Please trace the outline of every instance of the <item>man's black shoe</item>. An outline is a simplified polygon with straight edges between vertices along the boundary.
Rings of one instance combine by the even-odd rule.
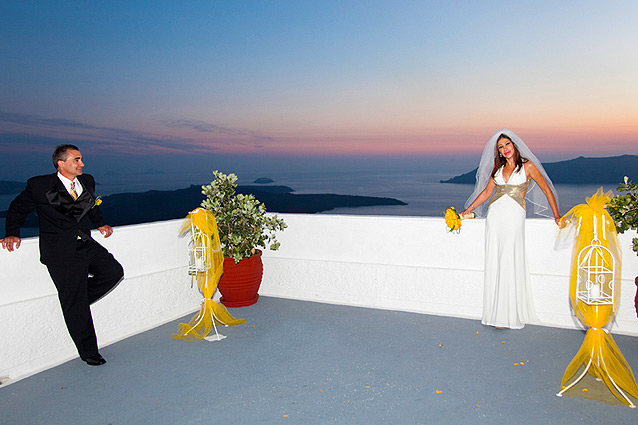
[[[106,361],[98,352],[98,354],[88,357],[84,360],[88,365],[93,366],[98,366],[102,365],[106,363]]]

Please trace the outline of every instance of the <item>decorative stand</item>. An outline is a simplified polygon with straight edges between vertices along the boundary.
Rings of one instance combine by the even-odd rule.
[[[216,302],[212,299],[223,271],[223,257],[216,222],[212,214],[204,208],[197,208],[188,214],[179,230],[179,235],[184,236],[190,232],[188,247],[188,273],[191,277],[191,287],[196,280],[199,289],[203,296],[202,305],[199,313],[187,324],[183,323],[179,325],[178,333],[174,334],[172,338],[194,341],[204,339],[211,341],[219,341],[226,337],[218,333],[217,324],[232,326],[246,322],[242,319],[235,319],[224,306]],[[207,336],[214,329],[215,335]]]
[[[614,223],[604,207],[611,197],[611,192],[603,194],[600,188],[597,193],[587,200],[587,204],[578,205],[563,217],[562,222],[568,222],[572,226],[577,226],[577,232],[572,263],[570,294],[573,309],[576,315],[588,329],[582,346],[566,369],[561,384],[561,391],[556,395],[561,396],[571,391],[576,391],[576,386],[588,374],[596,379],[595,383],[602,391],[591,391],[587,388],[583,388],[576,394],[601,401],[610,402],[617,399],[632,408],[636,407],[634,402],[638,397],[638,387],[631,369],[606,327],[614,318],[620,296],[621,268],[621,255]]]

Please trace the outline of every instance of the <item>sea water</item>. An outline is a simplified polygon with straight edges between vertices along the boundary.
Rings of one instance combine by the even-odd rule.
[[[378,206],[335,209],[327,213],[377,215],[440,216],[448,206],[454,206],[461,211],[465,202],[473,191],[474,185],[441,183],[439,182],[454,176],[449,173],[398,170],[396,171],[370,172],[292,173],[270,173],[270,178],[275,181],[270,185],[282,185],[291,187],[295,194],[313,194],[332,193],[337,194],[395,198],[409,204],[404,206]],[[116,193],[135,192],[143,192],[151,190],[172,190],[184,188],[194,184],[199,185],[208,183],[205,179],[191,180],[187,177],[172,178],[165,176],[129,176],[125,182],[117,178],[109,180],[101,180],[96,187],[96,194],[104,196]],[[616,185],[607,184],[583,185],[559,185],[555,186],[558,194],[561,213],[565,213],[575,205],[585,202],[585,198],[592,195],[600,186],[606,190],[616,190]],[[15,195],[0,195],[0,211],[6,210]],[[255,177],[249,176],[237,181],[241,185],[252,185]]]
[[[411,216],[429,216],[442,217],[447,207],[454,206],[459,211],[463,211],[465,202],[474,190],[474,185],[442,183],[439,181],[448,179],[466,171],[462,170],[453,173],[447,172],[420,170],[385,170],[383,171],[363,171],[351,172],[347,171],[326,173],[274,173],[270,177],[275,180],[274,184],[290,186],[299,194],[335,193],[337,194],[396,198],[408,204],[401,206],[380,206],[341,208],[323,212],[325,214],[392,215]],[[616,185],[556,185],[559,201],[560,212],[564,214],[575,205],[583,203],[601,186],[606,190],[615,190]],[[240,184],[252,184],[252,181],[239,181]]]
[[[454,205],[459,211],[463,210],[464,204],[473,191],[474,185],[439,183],[467,170],[440,171],[392,169],[383,170],[350,170],[323,172],[309,170],[305,172],[270,171],[267,176],[275,181],[270,185],[282,185],[291,187],[295,194],[313,194],[332,193],[337,194],[395,198],[408,204],[400,206],[378,206],[347,208],[339,208],[323,212],[329,214],[422,216],[442,217],[446,208]],[[194,184],[198,185],[210,183],[212,176],[190,175],[181,173],[177,175],[115,175],[105,176],[95,175],[97,183],[96,194],[103,196],[115,193],[140,192],[151,190],[172,190],[184,188]],[[605,191],[615,189],[616,185],[599,185],[556,185],[559,201],[560,212],[564,214],[575,205],[585,203],[585,199],[602,186]],[[247,171],[241,174],[238,185],[253,185],[256,178],[265,177],[261,172]],[[0,200],[0,211],[6,210],[15,195],[1,195]],[[4,218],[0,222],[0,233],[4,234]]]

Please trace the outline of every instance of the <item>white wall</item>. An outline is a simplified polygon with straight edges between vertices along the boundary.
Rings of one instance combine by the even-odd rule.
[[[446,233],[443,218],[425,217],[305,215],[282,215],[290,227],[278,237],[282,246],[278,252],[264,251],[264,278],[260,294],[342,304],[480,319],[482,310],[484,243],[484,219],[464,220],[460,234]],[[526,224],[526,243],[536,311],[542,325],[570,328],[581,326],[571,313],[569,299],[569,279],[571,249],[554,251],[555,223],[548,219],[527,219]],[[630,248],[632,235],[624,234],[619,237],[624,248],[623,255],[621,302],[612,332],[638,336],[638,322],[633,301],[636,291],[633,281],[638,274],[638,257]]]
[[[99,345],[103,346],[183,316],[197,309],[202,295],[190,287],[190,280],[186,271],[186,241],[176,237],[180,220],[169,221],[122,227],[118,227],[110,238],[105,239],[98,233],[93,234],[123,265],[126,277],[115,290],[93,305],[92,309]],[[38,238],[23,239],[20,249],[10,253],[0,249],[0,268],[2,275],[0,282],[0,332],[0,382],[10,382],[77,357],[77,352],[65,327],[55,288],[49,277],[46,267],[39,262]]]
[[[260,293],[269,296],[479,319],[482,311],[483,247],[484,220],[465,220],[460,234],[446,233],[443,219],[426,217],[307,215],[280,214],[290,227],[277,236],[282,244],[280,251],[264,251],[264,278]],[[125,278],[118,288],[92,307],[99,343],[103,346],[191,313],[199,307],[201,295],[190,284],[186,271],[185,240],[176,238],[180,220],[153,223],[115,228],[114,236],[105,240],[96,235],[124,266]],[[64,325],[55,289],[44,266],[39,263],[37,238],[24,239],[20,249],[12,253],[0,250],[0,324],[0,382],[10,382],[73,358],[77,354]],[[568,277],[571,252],[553,250],[555,226],[551,220],[530,219],[526,222],[528,252],[537,313],[543,325],[572,328],[577,326],[569,308]],[[635,290],[633,278],[638,275],[638,258],[630,248],[632,235],[621,235],[624,252],[621,305],[612,332],[638,336],[638,322],[633,305]]]

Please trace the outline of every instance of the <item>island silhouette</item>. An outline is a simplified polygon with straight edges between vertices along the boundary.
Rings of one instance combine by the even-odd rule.
[[[192,185],[187,188],[175,190],[154,190],[137,193],[121,193],[104,196],[103,203],[100,207],[112,226],[117,226],[183,218],[193,209],[200,205],[205,196],[201,192],[201,185]],[[341,195],[332,193],[320,194],[295,194],[293,189],[287,186],[269,185],[272,180],[266,177],[255,180],[256,185],[237,186],[237,193],[252,194],[265,205],[269,212],[280,213],[318,213],[332,210],[336,208],[406,205],[403,201],[394,198],[351,195]],[[591,184],[619,184],[626,175],[631,179],[636,178],[631,175],[638,167],[638,155],[622,155],[614,157],[586,158],[582,156],[571,160],[543,164],[554,184],[586,185]],[[26,182],[8,181],[0,181],[0,195],[17,194],[26,186]],[[439,182],[458,184],[475,184],[475,170]],[[37,216],[33,212],[24,224],[25,236],[37,234],[31,228],[38,228]],[[6,211],[0,211],[0,218],[6,217]]]
[[[103,196],[100,208],[103,214],[109,218],[109,225],[118,226],[176,219],[185,217],[190,211],[199,206],[205,197],[202,193],[202,185],[192,185],[187,188],[175,190],[154,190],[137,193],[121,193]],[[253,194],[260,202],[264,203],[268,212],[289,213],[317,213],[331,210],[335,208],[396,205],[408,205],[404,202],[393,198],[331,194],[293,194],[294,190],[287,186],[276,185],[268,186],[246,186],[237,186],[236,192],[243,194]],[[23,225],[24,229],[38,227],[38,220],[36,214],[32,212]],[[1,211],[0,217],[6,217],[6,211]],[[24,182],[21,187],[25,186]]]
[[[623,181],[625,175],[629,175],[638,170],[638,155],[621,155],[623,156],[589,158],[581,156],[577,158],[564,161],[542,164],[554,184],[570,184],[577,185],[600,184],[617,184]],[[477,168],[471,171],[454,177],[447,180],[441,180],[440,183],[466,184],[475,184],[476,180],[476,174]]]

